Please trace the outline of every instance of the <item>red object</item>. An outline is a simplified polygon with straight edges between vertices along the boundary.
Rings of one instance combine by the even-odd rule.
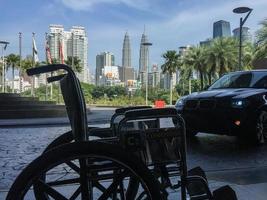
[[[165,101],[160,100],[156,100],[158,101],[155,101],[155,107],[158,108],[164,108],[165,106]]]
[[[46,42],[46,55],[48,63],[48,64],[52,64],[51,52],[50,51],[49,45],[47,39]]]

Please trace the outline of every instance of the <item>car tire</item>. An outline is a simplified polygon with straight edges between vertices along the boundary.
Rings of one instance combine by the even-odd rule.
[[[267,111],[260,111],[255,120],[251,125],[246,127],[245,135],[240,134],[238,137],[239,137],[239,142],[240,140],[241,144],[254,145],[261,145],[267,142]]]
[[[258,116],[255,124],[255,132],[254,137],[255,135],[255,140],[256,144],[264,144],[267,140],[267,112],[265,111],[261,111]]]

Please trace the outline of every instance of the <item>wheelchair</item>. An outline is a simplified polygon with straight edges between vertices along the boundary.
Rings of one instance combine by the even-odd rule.
[[[107,199],[115,200],[120,199],[146,199],[159,200],[168,199],[169,188],[177,190],[177,199],[207,200],[237,200],[235,193],[228,185],[211,192],[204,172],[199,166],[188,171],[186,159],[186,144],[185,125],[184,121],[174,108],[155,109],[150,107],[130,107],[117,109],[111,119],[110,128],[88,127],[85,101],[79,81],[70,67],[62,64],[55,64],[33,68],[27,70],[28,75],[34,75],[62,70],[66,73],[48,79],[48,81],[60,81],[61,90],[72,130],[54,140],[41,155],[29,164],[18,176],[12,185],[7,195],[6,200],[31,199],[38,199],[45,200],[54,199],[58,200],[75,199],[89,200],[96,199],[102,200]]]

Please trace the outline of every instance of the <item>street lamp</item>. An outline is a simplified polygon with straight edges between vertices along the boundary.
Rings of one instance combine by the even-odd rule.
[[[147,48],[147,61],[146,65],[147,63],[146,72],[146,105],[148,105],[148,75],[149,69],[148,71],[149,65],[149,52]],[[141,44],[144,46],[148,46],[146,47],[151,46],[152,46],[152,43],[148,42],[145,42]]]
[[[10,42],[4,41],[0,41],[0,44],[4,45],[2,47],[2,91],[4,94],[5,90],[5,61],[4,54],[4,50],[6,50],[7,46],[9,43]]]
[[[247,13],[247,14],[243,20],[242,16],[240,19],[239,36],[239,70],[241,70],[242,54],[242,30],[243,26],[253,9],[246,7],[238,7],[234,9],[233,8],[233,12],[237,14],[240,14]]]

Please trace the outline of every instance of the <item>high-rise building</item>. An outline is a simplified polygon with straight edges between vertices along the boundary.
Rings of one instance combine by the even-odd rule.
[[[131,67],[131,51],[130,40],[128,32],[127,31],[124,37],[122,53],[122,65],[123,66],[119,67],[120,77],[121,82],[122,82],[126,85],[128,80],[134,80],[134,69],[135,68]]]
[[[148,38],[144,31],[144,33],[143,32],[140,45],[140,49],[139,64],[139,80],[143,86],[146,82],[147,78],[147,68],[148,62],[149,50],[148,46],[144,45],[143,44],[148,42]]]
[[[48,42],[51,54],[51,58],[54,60],[57,60],[57,62],[62,62],[62,60],[67,60],[69,56],[70,57],[76,57],[80,60],[80,64],[82,67],[82,69],[80,73],[76,73],[80,81],[84,82],[88,82],[88,60],[87,56],[88,50],[88,41],[86,33],[85,28],[80,26],[71,26],[73,27],[69,31],[65,31],[63,25],[51,25],[49,26],[50,32],[48,36]]]
[[[213,38],[222,37],[230,37],[231,35],[230,22],[225,21],[223,20],[219,20],[221,21],[214,22],[213,27]]]
[[[160,84],[160,72],[158,68],[158,65],[154,64],[152,67],[151,71],[148,75],[148,84],[149,86],[154,88],[159,86]]]
[[[129,32],[126,32],[123,43],[122,56],[122,67],[131,67],[131,52],[130,39],[128,33]]]
[[[209,38],[203,41],[200,41],[200,46],[205,47],[210,46],[212,41],[213,40]]]
[[[99,54],[96,57],[96,68],[95,81],[96,85],[99,85],[100,83],[100,78],[102,74],[102,69],[103,71],[104,66],[114,66],[115,64],[115,58],[113,54],[109,52],[103,52]]]
[[[250,29],[247,27],[242,27],[242,41],[245,42],[252,42],[252,36],[250,32]],[[239,39],[240,35],[240,28],[236,28],[233,30],[233,34],[235,38]]]

